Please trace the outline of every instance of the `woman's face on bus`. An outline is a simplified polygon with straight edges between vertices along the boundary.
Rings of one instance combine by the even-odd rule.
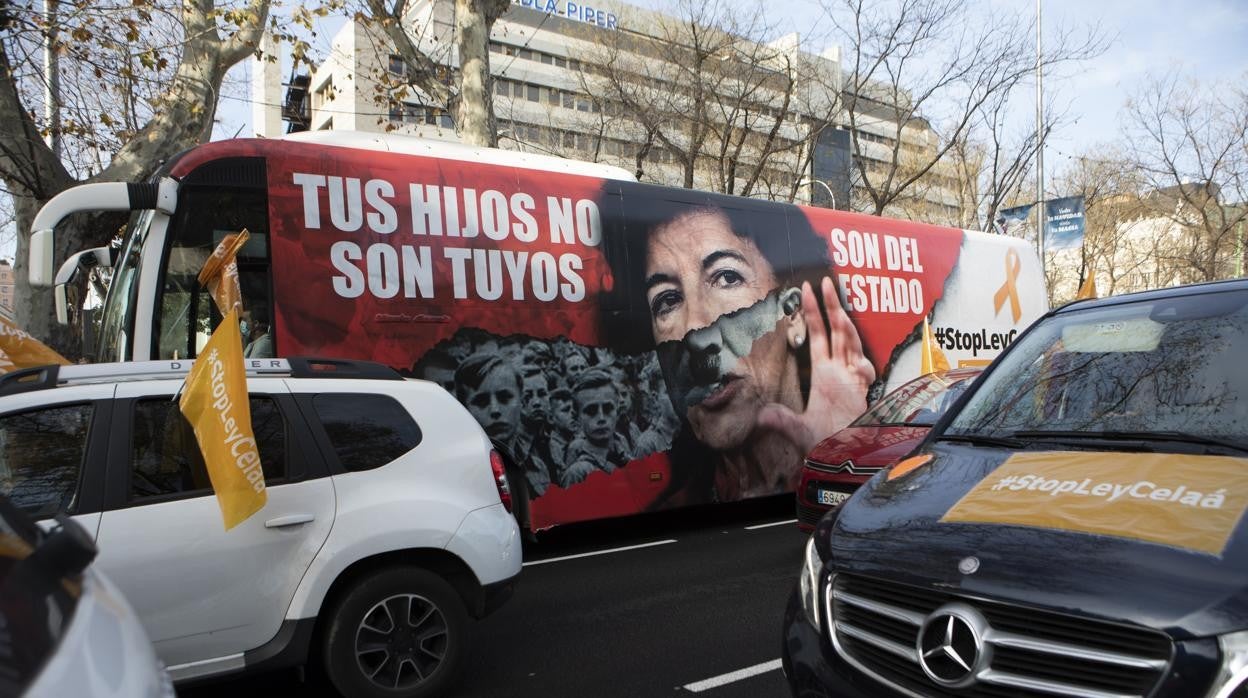
[[[646,297],[659,359],[674,407],[688,418],[696,436],[710,447],[722,449],[739,446],[752,430],[759,410],[765,404],[777,401],[783,373],[796,363],[780,324],[785,319],[774,291],[778,283],[771,265],[752,241],[734,233],[727,218],[719,212],[699,210],[672,220],[656,229],[648,242],[645,276]]]
[[[476,390],[469,390],[465,403],[469,411],[493,441],[507,444],[515,436],[520,414],[521,405],[517,374],[508,367],[499,367],[489,372]]]

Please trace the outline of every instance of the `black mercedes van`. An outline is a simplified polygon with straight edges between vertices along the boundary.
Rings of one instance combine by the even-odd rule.
[[[1015,342],[940,421],[911,456],[877,475],[820,523],[807,547],[804,568],[783,620],[783,667],[794,696],[894,696],[971,697],[1024,696],[1248,698],[1248,391],[1248,281],[1236,280],[1078,302],[1047,313]]]

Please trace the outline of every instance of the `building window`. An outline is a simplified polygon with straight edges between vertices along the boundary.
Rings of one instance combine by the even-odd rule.
[[[554,61],[556,66],[557,67],[562,69],[567,67],[567,63],[565,59],[561,57],[555,57]]]
[[[496,79],[494,85],[495,94],[501,96],[509,96],[509,85],[507,81],[499,79]]]
[[[570,93],[564,92],[562,95],[562,106],[569,109],[574,108],[575,102],[574,96]]]
[[[388,62],[388,71],[392,74],[402,76],[406,74],[405,61],[401,56],[394,54],[390,54]]]
[[[439,127],[447,129],[454,129],[454,124],[453,119],[449,113],[443,112],[439,114]]]
[[[540,99],[540,88],[536,85],[530,84],[526,86],[527,88],[527,100],[533,102],[538,102]]]
[[[554,57],[548,54],[541,54],[541,62],[545,64],[552,65],[554,64]]]
[[[548,88],[547,93],[547,99],[549,105],[558,106],[560,102],[560,92],[556,89],[552,88]]]

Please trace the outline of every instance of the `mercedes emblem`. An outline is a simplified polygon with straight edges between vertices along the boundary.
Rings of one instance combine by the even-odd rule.
[[[926,675],[934,682],[944,687],[963,688],[973,683],[977,675],[988,666],[990,658],[990,648],[984,644],[985,631],[989,628],[986,619],[976,610],[964,604],[955,603],[941,607],[929,615],[924,622],[918,635],[917,647],[920,666]]]

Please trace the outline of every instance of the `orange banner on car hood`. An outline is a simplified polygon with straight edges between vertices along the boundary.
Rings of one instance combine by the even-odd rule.
[[[942,517],[941,521],[1007,524],[1130,538],[1220,555],[1248,505],[1248,459],[1222,456],[1088,452],[1045,452],[1014,454],[963,497]]]

